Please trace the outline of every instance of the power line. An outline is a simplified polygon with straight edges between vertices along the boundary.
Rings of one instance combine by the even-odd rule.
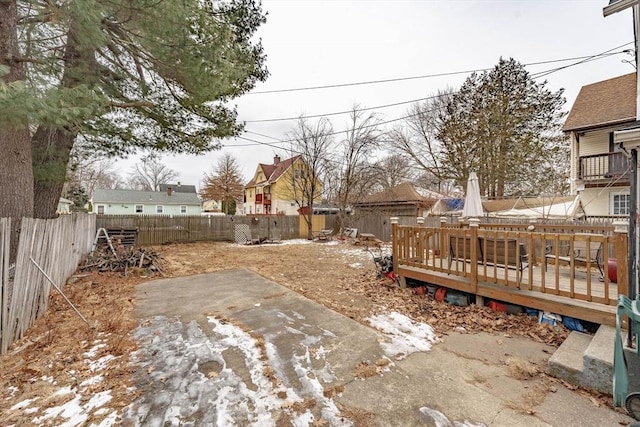
[[[491,70],[494,67],[439,73],[424,75],[384,79],[334,84],[292,88],[257,91],[247,93],[246,95],[255,95],[264,94],[283,93],[301,91],[315,90],[365,85],[404,81],[438,77],[441,77],[487,71]],[[611,51],[625,46],[634,42],[628,42],[606,51],[602,54],[587,56],[560,59],[535,62],[524,64],[523,67],[571,61],[588,59]],[[567,67],[561,67],[560,69]]]
[[[427,97],[394,103],[364,108],[358,108],[358,111],[369,111],[371,110],[385,108],[402,105],[423,101],[437,97],[437,95]],[[302,116],[297,116],[295,117],[279,118],[256,120],[251,120],[243,121],[246,123],[260,123],[269,122],[299,120]],[[354,109],[342,111],[322,114],[308,115],[304,115],[303,118],[313,118],[330,116],[339,115],[351,113]]]
[[[598,54],[587,56],[569,58],[562,60],[541,61],[524,65],[524,66],[537,65],[580,59],[580,61],[560,67],[531,74],[531,78],[539,78],[564,69],[574,66],[626,52],[627,51],[613,52],[612,51],[623,47],[634,42],[629,42]],[[297,120],[302,117],[307,118],[314,118],[341,115],[350,113],[352,110],[341,111],[309,115],[302,115],[286,117],[252,120],[247,120],[243,123],[262,123]],[[433,96],[387,104],[364,108],[359,109],[359,111],[368,111],[420,102],[435,98],[440,95],[433,95]],[[489,69],[480,69],[475,71],[485,71]],[[299,90],[297,89],[288,89],[284,91]],[[462,72],[452,72],[451,74],[457,74]],[[323,88],[323,86],[319,86],[315,88]],[[342,84],[346,86],[351,84]],[[393,79],[388,80],[393,82]]]
[[[604,57],[608,57],[617,54],[621,53],[625,53],[624,51],[620,52],[611,52],[621,48],[633,42],[628,42],[600,53],[592,56],[583,58],[577,62],[553,69],[545,72],[538,73],[534,78],[539,78],[564,69],[585,63]]]
[[[533,78],[538,78],[561,70],[588,62],[624,52],[611,52],[634,42],[628,42],[595,55],[563,59],[565,60],[553,60],[527,64],[526,66],[580,59],[579,61],[565,66],[555,68],[530,75]],[[247,146],[264,145],[279,148],[277,144],[293,143],[295,139],[286,140],[268,135],[250,131],[245,132],[272,139],[277,143],[269,143],[250,139],[243,137],[238,137],[238,139],[246,140],[255,144],[232,145],[235,146]],[[369,125],[364,128],[366,128],[383,125],[403,120],[428,112],[433,111],[433,109],[428,110],[424,110],[414,114],[405,115],[397,118]],[[337,112],[325,114],[282,119],[270,119],[255,121],[247,121],[247,123],[254,123],[258,122],[300,119],[322,117],[332,115],[344,114],[352,111],[352,110],[344,112]],[[436,98],[441,95],[435,95],[428,97],[416,100],[403,102],[392,104],[388,104],[385,106],[399,105]],[[346,130],[329,133],[327,136],[333,136],[341,134],[347,131]],[[364,111],[379,108],[384,108],[384,106],[361,109]],[[459,72],[449,73],[450,74],[456,74]],[[455,91],[450,94],[455,94]],[[287,90],[290,91],[297,89]]]

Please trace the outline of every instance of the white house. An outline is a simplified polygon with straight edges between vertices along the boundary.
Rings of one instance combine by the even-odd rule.
[[[628,216],[630,205],[630,163],[625,154],[614,141],[614,132],[636,125],[636,73],[626,75],[583,86],[563,126],[563,131],[570,135],[571,147],[571,193],[580,195],[583,207],[587,217],[602,216],[608,217]]]
[[[166,191],[148,191],[126,190],[96,189],[91,200],[92,212],[98,214],[121,215],[200,215],[201,211],[201,204],[197,194],[189,192],[174,192],[170,186]]]

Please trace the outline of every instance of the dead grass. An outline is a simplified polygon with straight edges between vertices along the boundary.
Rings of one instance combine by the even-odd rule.
[[[505,363],[509,368],[512,377],[519,380],[528,380],[536,377],[541,374],[540,368],[536,365],[526,360],[520,358],[514,357],[510,357],[506,359]]]
[[[373,262],[363,248],[346,243],[338,245],[309,244],[305,245],[265,245],[254,247],[204,242],[200,243],[167,245],[154,248],[165,258],[165,277],[182,276],[232,269],[247,268],[350,318],[367,325],[368,316],[383,311],[396,311],[432,325],[440,335],[461,326],[470,332],[481,330],[521,335],[543,342],[558,344],[566,337],[566,332],[551,329],[525,316],[510,316],[478,307],[458,307],[436,302],[424,295],[415,295],[412,290],[385,286],[386,280],[377,279]],[[28,330],[24,338],[13,344],[9,352],[0,358],[0,411],[3,425],[22,424],[21,412],[8,409],[23,399],[37,399],[41,402],[51,394],[51,384],[40,379],[45,375],[54,379],[57,387],[72,387],[93,376],[82,356],[98,339],[107,346],[99,350],[98,357],[108,354],[119,356],[105,373],[100,387],[111,390],[112,400],[106,405],[107,409],[120,410],[135,399],[136,394],[131,392],[133,370],[129,363],[129,355],[137,348],[129,336],[137,323],[133,310],[135,303],[135,287],[140,283],[155,278],[144,278],[139,274],[92,273],[80,275],[76,282],[65,285],[64,292],[95,328],[89,328],[54,290],[47,313]],[[358,374],[365,376],[377,375],[389,360],[362,365]],[[346,408],[344,414],[349,418],[360,417],[355,425],[367,427],[370,415]],[[254,335],[259,348],[264,352],[264,338]],[[33,417],[41,415],[48,405],[40,404],[40,410]],[[101,420],[100,415],[90,419],[98,425]],[[17,386],[17,391],[10,393],[10,386]]]
[[[362,361],[355,367],[354,374],[355,378],[367,378],[376,376],[380,375],[380,367],[374,364],[368,363],[370,362]]]

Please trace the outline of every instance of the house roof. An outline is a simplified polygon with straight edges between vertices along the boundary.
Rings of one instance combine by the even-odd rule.
[[[283,160],[275,164],[258,164],[258,167],[261,168],[266,178],[265,181],[256,182],[255,177],[250,181],[246,185],[246,187],[251,187],[257,184],[264,183],[270,184],[278,180],[284,173],[295,161],[302,156],[298,155],[287,159]]]
[[[173,192],[171,196],[167,195],[166,191],[159,192],[149,191],[127,190],[99,189],[95,189],[92,200],[94,204],[99,202],[110,203],[153,203],[167,205],[175,204],[184,205],[200,205],[200,201],[198,197],[195,193],[187,193]]]
[[[159,184],[159,191],[166,191],[168,187],[171,187],[173,192],[184,193],[197,193],[195,185],[184,185],[179,182],[175,184],[169,183],[163,184]]]
[[[636,72],[587,85],[582,87],[567,118],[563,127],[563,131],[572,131],[618,124],[636,121]]]
[[[434,197],[433,194],[438,194],[432,192],[427,196],[421,195],[411,183],[402,183],[395,187],[371,195],[367,197],[361,202],[356,204],[361,205],[381,204],[400,203],[423,203],[432,201],[434,202],[439,197]]]

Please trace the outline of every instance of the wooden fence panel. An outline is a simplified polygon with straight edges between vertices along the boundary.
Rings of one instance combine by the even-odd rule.
[[[0,311],[0,354],[4,353],[4,343],[8,342],[9,338],[8,326],[8,305],[11,291],[9,279],[10,238],[11,226],[11,218],[0,218]]]
[[[95,229],[95,215],[80,214],[63,216],[59,218],[50,220],[23,218],[21,224],[21,232],[17,250],[13,281],[1,271],[2,317],[0,333],[0,354],[5,353],[12,342],[21,338],[34,321],[43,315],[47,311],[51,285],[30,259],[32,259],[46,272],[56,285],[62,287],[68,278],[76,269],[82,258],[91,250]],[[7,220],[1,220],[0,227],[4,244],[0,244],[0,260],[4,258],[3,265],[8,262],[8,242],[8,226],[4,229]]]
[[[278,235],[282,239],[290,239],[299,238],[299,216],[265,215],[241,216],[204,216],[132,215],[125,216],[115,215],[98,215],[96,219],[96,227],[101,228],[136,228],[138,232],[136,245],[145,246],[179,242],[214,241],[234,241],[234,230],[236,224],[245,224],[249,225],[253,239],[269,239]]]

